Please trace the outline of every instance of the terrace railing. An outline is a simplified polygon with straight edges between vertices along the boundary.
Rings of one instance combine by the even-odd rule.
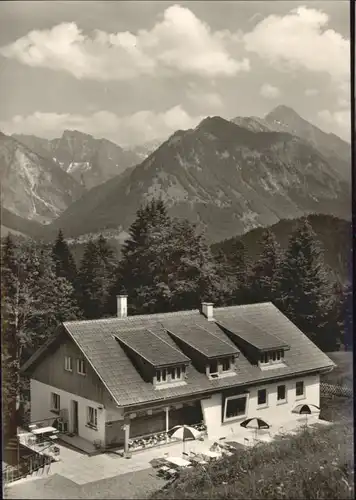
[[[35,452],[28,457],[21,459],[19,464],[13,465],[8,465],[2,469],[2,473],[3,481],[5,485],[15,481],[21,479],[25,478],[42,469],[44,470],[45,467],[50,465],[53,460],[51,456],[44,453],[39,453]]]

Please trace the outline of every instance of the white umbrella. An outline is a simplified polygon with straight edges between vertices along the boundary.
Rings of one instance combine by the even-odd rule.
[[[183,441],[183,454],[185,451],[185,441],[189,439],[197,439],[201,436],[201,432],[192,427],[185,425],[180,425],[173,427],[169,432],[171,438],[175,438]]]
[[[315,414],[320,412],[320,408],[318,406],[311,404],[299,404],[292,410],[292,414],[293,413],[301,415],[305,415],[306,419],[305,421],[305,425],[307,428],[308,416],[309,415]]]
[[[257,441],[257,438],[258,430],[263,429],[268,429],[271,427],[268,423],[261,419],[256,417],[255,417],[244,420],[240,425],[241,426],[245,428],[250,428],[255,430],[255,438]]]

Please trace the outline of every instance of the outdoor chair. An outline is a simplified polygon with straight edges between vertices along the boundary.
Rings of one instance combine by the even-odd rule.
[[[169,470],[170,470],[168,466],[164,465],[160,467],[157,470],[157,474],[160,476],[165,476]]]

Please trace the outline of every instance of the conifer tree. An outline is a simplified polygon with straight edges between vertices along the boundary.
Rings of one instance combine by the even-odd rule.
[[[58,233],[57,237],[52,250],[52,256],[55,263],[55,270],[57,277],[63,277],[67,279],[72,285],[75,285],[77,272],[76,265],[72,254],[67,243],[64,238],[61,228]]]
[[[248,278],[248,286],[251,302],[257,302],[276,301],[278,290],[278,274],[280,269],[282,258],[282,254],[280,246],[277,241],[274,234],[271,230],[268,229],[263,232],[261,240],[261,245],[262,251],[260,256],[252,267],[251,271]]]
[[[97,319],[102,316],[104,307],[105,299],[102,294],[103,288],[103,276],[101,266],[100,258],[97,246],[94,241],[90,240],[85,246],[84,253],[81,261],[78,275],[79,295],[79,302],[80,306],[83,311],[85,318],[90,319]]]
[[[301,222],[290,237],[289,245],[282,262],[279,279],[278,299],[277,303],[279,308],[300,328],[302,332],[309,336],[316,344],[321,346],[325,343],[322,337],[325,332],[325,327],[331,306],[330,299],[330,285],[320,246],[306,217]]]
[[[10,310],[11,298],[15,296],[16,289],[13,277],[16,271],[15,248],[15,244],[9,234],[5,239],[1,249],[1,290],[2,294],[1,307],[1,355],[2,387],[2,417],[3,437],[5,444],[9,438],[17,436],[16,404],[19,391],[19,368],[17,360],[17,355],[18,349],[14,326],[9,323],[8,318]]]
[[[129,230],[130,238],[126,243],[122,252],[123,256],[119,266],[118,278],[112,292],[112,297],[124,290],[130,297],[129,305],[131,313],[160,312],[190,307],[197,307],[204,298],[212,299],[216,290],[216,276],[214,262],[209,249],[202,235],[197,234],[195,228],[186,221],[180,221],[170,218],[167,214],[164,204],[161,200],[154,200],[138,210],[136,218]]]

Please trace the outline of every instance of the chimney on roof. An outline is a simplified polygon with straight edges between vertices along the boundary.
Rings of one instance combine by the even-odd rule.
[[[206,317],[208,321],[213,321],[213,303],[203,302],[202,303],[202,314]]]
[[[127,295],[117,295],[117,317],[122,319],[127,317]]]

